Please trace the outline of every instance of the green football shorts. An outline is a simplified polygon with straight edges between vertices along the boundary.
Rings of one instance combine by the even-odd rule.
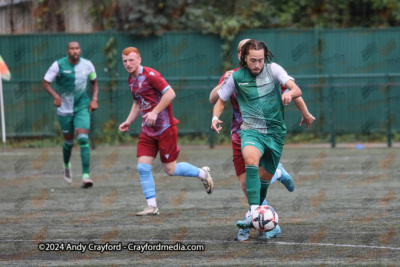
[[[61,128],[63,134],[73,134],[76,128],[85,129],[89,130],[90,128],[90,114],[88,109],[82,109],[74,113],[74,115],[58,115],[58,118]]]
[[[262,154],[259,165],[271,174],[275,174],[277,168],[282,154],[284,143],[284,139],[285,135],[281,136],[274,135],[270,134],[261,134],[255,130],[249,129],[245,129],[240,131],[241,143],[241,147],[242,151],[245,146],[253,146],[260,150]]]

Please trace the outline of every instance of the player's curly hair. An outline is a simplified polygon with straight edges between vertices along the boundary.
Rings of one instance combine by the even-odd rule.
[[[254,39],[251,39],[245,43],[242,47],[241,50],[240,63],[240,67],[246,67],[247,65],[245,58],[249,53],[249,51],[250,49],[255,50],[259,50],[263,49],[264,51],[264,55],[265,61],[269,63],[273,56],[272,52],[268,49],[267,45],[262,41],[258,41]]]

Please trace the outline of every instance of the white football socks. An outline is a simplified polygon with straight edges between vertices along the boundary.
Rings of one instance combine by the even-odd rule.
[[[202,180],[204,180],[206,177],[206,173],[203,169],[199,168],[199,172],[200,170],[198,177],[199,178]]]
[[[154,196],[153,198],[147,199],[147,202],[148,206],[157,207],[156,200],[156,199]]]
[[[250,210],[248,210],[245,216],[245,218],[246,218],[251,215],[251,214]]]
[[[251,204],[250,209],[251,214],[260,206],[258,205],[252,205]]]
[[[282,175],[282,171],[279,169],[276,170],[277,175],[277,179],[279,179]]]

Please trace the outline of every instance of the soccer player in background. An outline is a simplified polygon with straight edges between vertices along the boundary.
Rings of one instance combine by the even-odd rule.
[[[246,196],[246,186],[245,163],[241,151],[240,128],[242,121],[242,117],[235,92],[230,97],[233,113],[231,128],[233,156],[233,160],[236,174],[240,183],[243,192]],[[270,181],[270,185],[274,183],[278,179],[287,189],[291,193],[294,189],[294,183],[292,178],[285,170],[281,163],[279,163],[278,168]],[[309,126],[315,119],[309,112],[301,96],[293,100],[302,115],[302,119],[300,125],[301,127],[305,123],[308,129]],[[233,72],[240,70],[237,67],[236,69],[228,71],[222,76],[217,86],[210,92],[210,102],[214,105],[219,99],[218,91],[222,88],[223,82],[231,76]],[[250,228],[243,229],[239,229],[237,238],[240,242],[248,239],[250,235]],[[240,52],[241,48],[249,39],[240,40],[237,50],[238,50],[238,57],[240,61]],[[277,230],[267,233],[267,237],[275,237],[279,236],[279,227]],[[282,94],[288,92],[287,88],[281,85]],[[261,205],[267,205],[265,198]],[[245,216],[246,217],[250,216],[250,211],[248,211]]]
[[[44,78],[43,85],[44,89],[54,98],[54,104],[57,108],[58,118],[65,141],[63,147],[64,175],[64,180],[71,185],[72,180],[72,176],[70,159],[74,142],[74,132],[76,131],[77,137],[81,153],[82,173],[82,188],[87,188],[93,186],[93,182],[90,178],[89,174],[90,164],[90,152],[88,135],[90,127],[90,116],[89,112],[98,108],[97,100],[98,96],[98,86],[96,73],[92,62],[81,57],[81,49],[78,42],[73,41],[68,44],[67,51],[68,56],[60,59],[54,62],[46,73]],[[91,81],[92,97],[91,101],[86,93],[87,78]],[[55,80],[56,82],[56,92],[50,84]]]
[[[222,128],[219,124],[223,123],[218,118],[222,113],[226,102],[234,92],[237,98],[242,116],[242,122],[240,135],[243,158],[245,162],[246,192],[251,214],[262,203],[266,196],[269,184],[278,166],[283,149],[286,128],[284,120],[284,110],[283,105],[288,105],[292,99],[301,96],[301,90],[294,82],[293,78],[287,75],[286,71],[276,63],[268,64],[273,56],[264,42],[251,39],[242,46],[240,58],[240,69],[232,73],[218,92],[219,98],[214,108],[211,128],[219,133]],[[237,227],[248,230],[252,225],[250,215],[243,221],[237,221]],[[267,233],[260,233],[259,239],[271,238]],[[274,231],[273,235],[278,236],[281,231],[278,224]],[[288,88],[289,92],[281,94],[281,84]]]
[[[137,167],[140,177],[140,181],[144,195],[147,201],[147,207],[142,211],[135,214],[139,216],[154,215],[160,214],[156,204],[155,190],[155,184],[151,170],[153,162],[159,150],[163,169],[169,176],[177,176],[196,177],[201,180],[208,194],[212,193],[214,185],[210,174],[210,170],[207,166],[199,168],[185,162],[176,163],[179,153],[179,149],[177,145],[177,139],[178,133],[176,125],[179,121],[173,117],[172,110],[172,101],[175,97],[175,92],[160,74],[155,70],[149,67],[141,66],[141,57],[138,49],[134,47],[128,47],[123,50],[122,55],[123,64],[129,74],[128,83],[130,89],[132,93],[134,102],[126,121],[120,124],[119,130],[123,132],[128,132],[131,124],[141,115],[143,119],[141,131],[137,148],[137,153],[138,163]]]

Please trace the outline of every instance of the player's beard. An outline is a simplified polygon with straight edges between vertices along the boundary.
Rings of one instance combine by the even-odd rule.
[[[74,54],[70,56],[72,62],[76,63],[79,62],[80,55],[76,54]]]
[[[258,76],[263,70],[264,66],[260,69],[258,73],[253,73],[253,71],[249,68],[247,67],[249,66],[246,66],[250,73],[254,76]]]

